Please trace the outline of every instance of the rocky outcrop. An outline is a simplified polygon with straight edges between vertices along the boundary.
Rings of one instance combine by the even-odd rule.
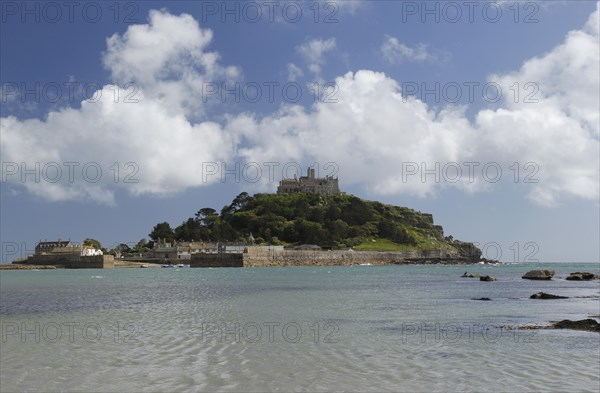
[[[536,280],[551,280],[555,273],[555,271],[553,270],[533,270],[526,273],[522,276],[523,279]]]
[[[595,332],[600,332],[600,323],[599,323],[593,319],[586,319],[584,320],[574,321],[568,320],[564,320],[557,322],[553,323],[552,326],[557,329],[567,329],[588,331]]]
[[[481,298],[474,298],[471,300],[486,301],[491,301],[492,299],[487,297],[483,297]]]
[[[566,299],[569,297],[560,296],[546,293],[542,292],[540,292],[530,296],[530,299]]]
[[[572,272],[567,278],[566,276],[566,280],[583,281],[593,280],[596,279],[600,279],[600,276],[594,275],[593,273],[585,272]]]
[[[497,281],[495,280],[497,279],[492,276],[487,275],[485,276],[480,277],[480,281],[487,281],[485,282]]]

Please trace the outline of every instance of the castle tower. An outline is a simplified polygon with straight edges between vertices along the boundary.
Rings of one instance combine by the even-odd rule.
[[[315,169],[309,167],[307,171],[307,176],[302,176],[298,179],[285,179],[281,180],[277,191],[278,194],[282,194],[298,192],[315,193],[328,196],[340,194],[338,179],[328,176],[324,178],[317,178],[315,175]]]

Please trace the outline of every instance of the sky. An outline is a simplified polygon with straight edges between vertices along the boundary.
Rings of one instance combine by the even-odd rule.
[[[320,176],[337,175],[342,190],[360,197],[431,213],[447,235],[478,244],[485,257],[510,262],[598,262],[600,258],[599,150],[600,118],[599,4],[592,1],[465,2],[361,1],[119,1],[44,2],[0,1],[0,133],[1,149],[0,232],[3,262],[28,255],[39,240],[97,238],[105,248],[146,238],[154,225],[167,220],[174,228],[203,207],[222,208],[242,192],[275,192],[280,179],[305,173],[310,164]]]

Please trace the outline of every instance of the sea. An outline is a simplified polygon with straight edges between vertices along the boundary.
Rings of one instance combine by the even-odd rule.
[[[421,265],[206,269],[175,268],[147,269],[0,271],[0,391],[81,392],[153,391],[296,392],[352,391],[357,392],[454,392],[600,392],[600,333],[551,329],[530,329],[561,320],[600,319],[600,281],[565,281],[570,272],[587,271],[600,275],[600,264],[550,263],[523,264],[475,265]],[[554,269],[557,273],[552,281],[526,281],[520,276],[531,269]],[[529,296],[541,291],[570,298],[553,300],[532,300]],[[495,282],[459,277],[465,272],[496,276]]]

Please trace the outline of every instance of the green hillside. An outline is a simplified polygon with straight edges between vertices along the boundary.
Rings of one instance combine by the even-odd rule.
[[[443,228],[434,224],[432,215],[415,211],[408,208],[389,205],[374,201],[367,201],[351,195],[340,195],[328,197],[307,193],[296,193],[287,195],[273,194],[258,194],[251,196],[243,192],[219,212],[211,208],[200,209],[195,215],[173,230],[167,222],[156,225],[150,236],[154,240],[161,239],[185,241],[195,240],[212,241],[246,241],[251,233],[257,244],[293,245],[304,244],[315,244],[327,249],[340,249],[352,247],[357,250],[383,250],[390,251],[412,249],[422,249],[461,250],[465,253],[479,252],[474,245],[457,241],[444,237]]]

